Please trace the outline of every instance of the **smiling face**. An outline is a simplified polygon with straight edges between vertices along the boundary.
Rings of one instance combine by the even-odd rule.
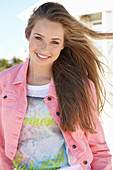
[[[55,22],[50,21],[44,18],[43,19],[39,19],[36,23],[32,30],[29,39],[28,37],[29,45],[29,50],[31,58],[31,61],[32,65],[42,66],[47,67],[50,69],[52,67],[53,63],[59,56],[61,51],[64,47],[64,30],[62,24]]]

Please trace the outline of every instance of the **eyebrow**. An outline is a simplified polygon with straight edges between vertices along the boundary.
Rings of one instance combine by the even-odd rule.
[[[58,40],[63,41],[59,38],[52,38],[52,40]],[[38,33],[33,33],[42,37],[44,37],[44,36]]]

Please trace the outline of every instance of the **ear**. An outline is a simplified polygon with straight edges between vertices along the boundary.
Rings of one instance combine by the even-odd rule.
[[[62,51],[64,49],[64,45],[61,49]]]
[[[64,43],[64,41],[61,49],[63,50],[65,48]]]

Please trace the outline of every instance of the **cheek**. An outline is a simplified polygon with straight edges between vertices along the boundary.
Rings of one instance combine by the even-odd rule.
[[[53,51],[54,60],[57,60],[55,59],[59,58],[60,53],[61,51],[60,50],[55,52]]]
[[[36,43],[34,41],[30,41],[29,44],[29,50],[34,50],[36,47]]]
[[[58,49],[56,53],[57,53],[58,57],[60,54],[62,49],[60,49],[62,48]]]
[[[60,47],[56,48],[52,48],[51,51],[52,51],[54,55],[59,56],[61,52],[62,48]]]

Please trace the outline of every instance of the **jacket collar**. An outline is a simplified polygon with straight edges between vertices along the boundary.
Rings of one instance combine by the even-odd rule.
[[[53,96],[51,97],[57,98],[57,96],[55,86],[53,79],[53,78],[52,76],[49,89],[48,94],[48,96]]]
[[[17,74],[17,75],[14,81],[13,80],[13,84],[22,84],[22,86],[26,88],[27,72],[29,64],[30,58],[32,57],[30,57],[25,61],[27,62],[23,63],[18,73]],[[52,76],[49,89],[48,94],[48,96],[53,96],[51,97],[57,98],[57,96],[54,83],[53,78]]]
[[[17,74],[17,75],[14,81],[13,80],[13,84],[17,84],[22,83],[22,85],[25,81],[26,83],[27,76],[27,72],[29,64],[30,58],[30,57],[25,61],[27,62],[23,63],[18,73]]]

